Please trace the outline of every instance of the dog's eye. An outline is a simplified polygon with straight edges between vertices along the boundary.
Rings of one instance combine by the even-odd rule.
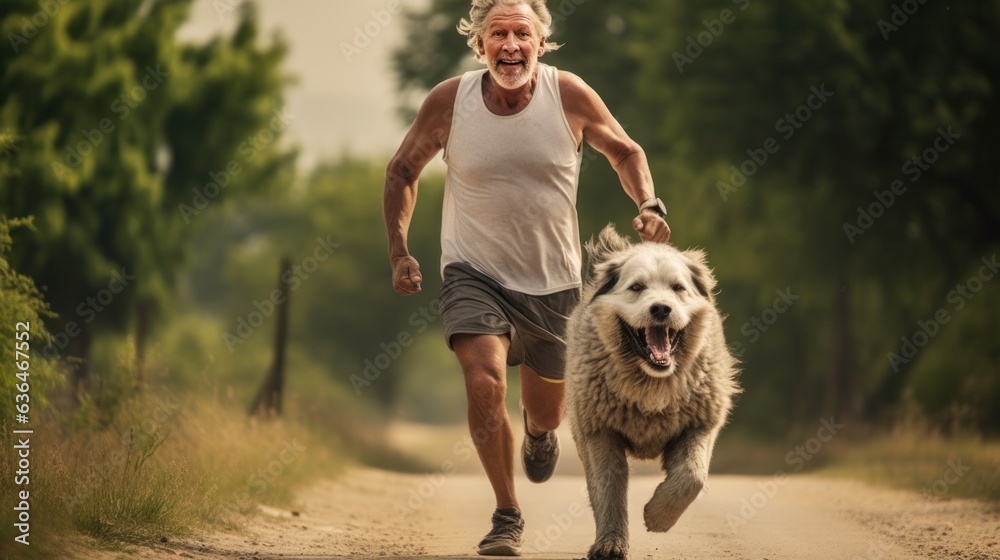
[[[686,291],[686,289],[683,285],[678,283],[673,285],[672,288],[675,292],[681,292]]]
[[[635,283],[628,288],[629,290],[634,292],[639,293],[645,290],[646,288],[645,284],[639,283]]]

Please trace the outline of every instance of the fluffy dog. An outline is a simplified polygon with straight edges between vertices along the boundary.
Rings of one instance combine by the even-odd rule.
[[[580,305],[572,312],[567,329],[567,387],[573,436],[585,470],[588,491],[597,529],[596,540],[588,554],[589,560],[628,558],[627,499],[628,455],[642,459],[660,458],[667,475],[643,510],[647,530],[661,532],[669,530],[706,484],[713,446],[738,391],[737,363],[728,350],[713,293],[716,282],[701,251],[680,251],[666,244],[645,243],[633,245],[610,225],[587,244],[588,272]]]

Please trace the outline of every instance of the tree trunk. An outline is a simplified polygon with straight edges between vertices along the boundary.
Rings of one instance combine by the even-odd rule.
[[[877,389],[867,400],[865,404],[865,416],[870,421],[880,421],[885,419],[886,413],[891,411],[901,400],[904,389],[917,362],[915,358],[900,366],[897,371],[890,367],[888,372],[883,376],[883,380]]]
[[[856,370],[855,349],[852,327],[850,281],[842,276],[834,286],[833,303],[835,337],[833,362],[834,367],[830,390],[832,401],[832,412],[838,420],[846,420],[852,417],[855,411],[854,379]]]
[[[142,384],[144,377],[144,353],[148,335],[149,311],[149,301],[145,298],[139,298],[136,304],[135,315],[135,346],[136,368],[136,379],[137,383]]]
[[[863,414],[868,421],[879,421],[901,401],[904,390],[919,359],[933,343],[933,336],[924,348],[916,356],[907,359],[896,368],[890,363],[877,388],[864,399]],[[959,278],[958,268],[952,268],[947,280],[942,286],[942,291],[948,290],[958,282]],[[914,325],[922,318],[929,317],[932,313],[914,314],[907,324]],[[895,337],[891,342],[894,347],[893,352],[899,352],[899,338]]]
[[[91,331],[91,326],[88,322],[83,322],[79,325],[80,331],[78,336],[74,338],[70,347],[71,351],[68,357],[67,361],[72,370],[72,386],[73,394],[79,399],[88,391],[90,381],[89,376],[90,354],[92,342]]]
[[[802,333],[807,331],[802,328],[796,328],[792,334],[793,346],[790,351],[794,366],[791,370],[792,376],[789,385],[792,389],[792,422],[793,426],[808,425],[813,425],[816,420],[814,414],[816,410],[821,410],[824,403],[820,402],[817,407],[815,392],[811,390],[809,355],[808,350],[810,346],[809,342],[803,339]]]
[[[250,409],[250,414],[273,415],[281,415],[282,399],[285,371],[285,361],[287,336],[288,309],[290,293],[284,287],[283,279],[291,268],[291,261],[287,256],[282,258],[278,282],[278,290],[282,292],[283,296],[276,304],[277,310],[277,320],[275,342],[274,361]]]

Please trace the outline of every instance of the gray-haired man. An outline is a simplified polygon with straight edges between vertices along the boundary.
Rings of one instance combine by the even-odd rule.
[[[579,298],[582,259],[575,202],[584,140],[607,157],[618,174],[624,189],[640,210],[632,225],[646,241],[667,241],[670,234],[662,202],[656,199],[645,153],[625,132],[596,93],[577,76],[537,62],[545,52],[559,47],[547,41],[552,19],[544,0],[473,0],[469,18],[457,27],[486,68],[444,81],[430,92],[387,170],[384,205],[394,290],[405,295],[419,293],[422,275],[407,246],[407,234],[416,199],[418,178],[424,166],[442,149],[447,167],[442,233],[442,284],[440,300],[446,340],[458,357],[466,381],[469,426],[480,458],[496,497],[493,528],[476,549],[483,555],[519,555],[524,527],[514,489],[514,434],[504,405],[506,365],[519,365],[525,432],[521,453],[525,475],[534,482],[545,482],[554,472],[560,449],[554,432],[564,416],[565,322]],[[543,205],[530,211],[537,217],[524,224],[529,205]]]

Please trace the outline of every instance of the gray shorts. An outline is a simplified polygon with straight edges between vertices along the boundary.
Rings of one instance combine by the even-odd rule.
[[[511,366],[526,365],[548,381],[562,382],[564,378],[566,344],[565,334],[568,317],[580,299],[580,288],[575,288],[541,296],[534,296],[506,289],[490,277],[465,263],[456,263],[445,266],[439,300],[446,341],[451,349],[454,334],[509,334],[511,341],[506,363]]]

